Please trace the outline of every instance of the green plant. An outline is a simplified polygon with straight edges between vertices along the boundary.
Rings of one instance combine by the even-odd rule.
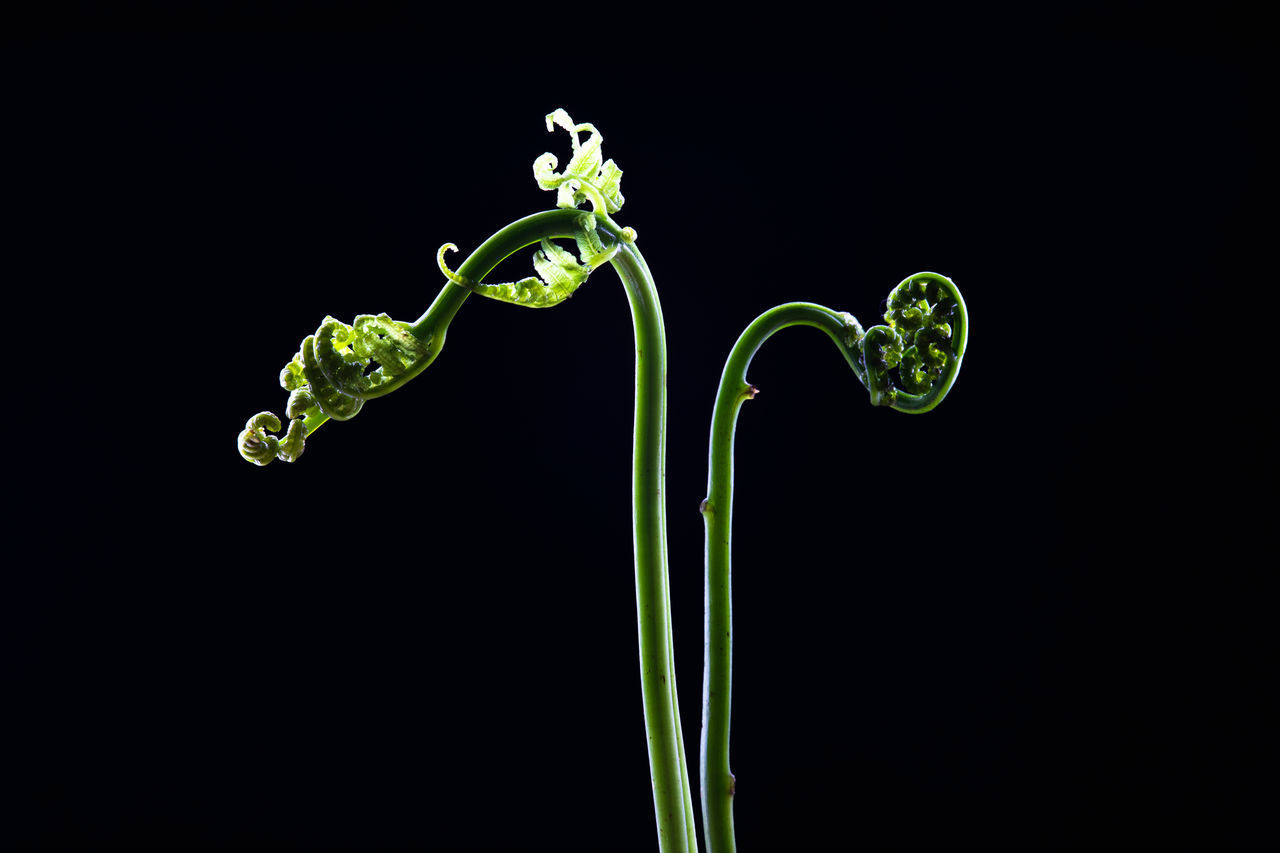
[[[665,334],[658,294],[632,229],[619,226],[612,218],[623,206],[620,168],[601,154],[602,135],[592,124],[574,123],[563,109],[546,116],[549,132],[559,127],[570,133],[573,153],[562,172],[553,154],[542,154],[533,165],[539,187],[557,192],[557,207],[513,222],[489,237],[453,271],[443,261],[452,244],[441,246],[436,260],[448,281],[425,313],[411,324],[382,315],[358,315],[350,325],[327,316],[280,373],[280,383],[288,392],[288,429],[269,411],[252,416],[238,438],[241,456],[258,465],[299,459],[307,441],[327,420],[345,421],[357,415],[366,401],[394,391],[427,368],[443,349],[449,324],[471,293],[526,307],[551,307],[569,298],[602,264],[611,264],[622,281],[631,308],[636,349],[632,495],[641,680],[659,846],[664,851],[697,850],[695,819],[676,690],[667,564],[664,493],[666,376]],[[876,403],[908,411],[927,411],[945,395],[959,367],[965,336],[963,301],[948,279],[924,272],[905,281],[892,293],[886,323],[864,332],[852,316],[797,302],[767,311],[743,335],[726,365],[713,421],[711,485],[703,510],[707,520],[709,618],[726,637],[713,655],[708,645],[708,685],[722,679],[726,689],[704,692],[704,816],[712,849],[732,849],[732,819],[726,797],[707,797],[707,779],[728,778],[728,546],[733,425],[741,402],[752,394],[744,373],[757,347],[778,328],[799,323],[818,326],[831,335]],[[497,285],[483,281],[504,258],[533,244],[536,276]],[[554,242],[558,238],[575,240],[578,256]],[[714,736],[708,741],[705,720],[714,721]]]

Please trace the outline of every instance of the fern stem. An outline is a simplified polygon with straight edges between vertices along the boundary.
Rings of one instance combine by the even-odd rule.
[[[665,466],[666,358],[665,333],[658,295],[645,261],[633,243],[625,243],[619,229],[599,216],[596,231],[620,249],[610,261],[622,281],[631,307],[636,346],[634,431],[633,436],[633,537],[641,682],[658,835],[661,853],[688,853],[697,850],[693,803],[680,723],[672,644],[664,492]],[[478,282],[508,256],[543,239],[573,237],[583,210],[559,209],[535,214],[515,222],[491,236],[460,265],[456,273]],[[442,349],[444,331],[471,292],[450,282],[409,330],[418,336],[435,335],[435,353]]]
[[[765,341],[780,329],[795,325],[810,325],[829,334],[860,380],[866,381],[856,350],[846,343],[850,333],[843,314],[810,303],[790,303],[773,308],[758,317],[740,336],[726,361],[714,407],[710,439],[708,493],[702,507],[706,537],[705,560],[705,600],[706,604],[701,762],[701,800],[707,853],[729,853],[736,850],[733,821],[734,778],[729,765],[729,739],[732,671],[731,528],[733,481],[733,452],[736,423],[742,404],[757,392],[746,380],[746,372],[753,358]]]
[[[634,244],[624,243],[611,261],[624,285],[632,312],[636,346],[636,391],[633,439],[633,506],[635,569],[642,688],[660,851],[697,851],[691,787],[686,765],[676,686],[672,637],[665,510],[666,351],[664,326],[657,292],[645,262]],[[620,233],[602,221],[599,228],[620,241]]]

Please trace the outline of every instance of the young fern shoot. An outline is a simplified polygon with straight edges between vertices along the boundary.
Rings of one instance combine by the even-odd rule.
[[[563,129],[571,135],[573,154],[563,171],[557,172],[558,158],[547,152],[534,161],[534,176],[540,188],[557,192],[557,208],[519,219],[492,235],[454,271],[444,263],[444,254],[457,248],[445,243],[436,256],[447,283],[425,313],[414,323],[394,321],[384,315],[357,317],[351,326],[327,317],[314,335],[307,336],[281,375],[281,384],[290,394],[285,414],[291,419],[285,438],[276,438],[282,422],[269,411],[252,416],[239,438],[239,451],[246,460],[262,466],[276,459],[293,462],[302,454],[306,438],[327,420],[348,420],[359,412],[365,401],[389,393],[421,373],[440,354],[450,322],[471,293],[525,307],[549,308],[574,295],[594,270],[608,262],[620,276],[631,308],[636,345],[633,450],[633,544],[642,692],[659,847],[665,853],[685,853],[697,850],[692,795],[680,724],[672,646],[665,518],[665,451],[666,349],[660,303],[648,267],[635,244],[635,230],[618,226],[611,216],[622,210],[621,168],[601,155],[602,134],[591,124],[575,124],[563,109],[547,115],[547,130]],[[534,244],[536,277],[491,285],[483,280],[506,256]],[[567,238],[575,240],[578,257],[552,241]],[[590,212],[578,207],[590,201]]]
[[[704,834],[708,853],[729,853],[736,850],[732,808],[736,781],[728,766],[732,667],[731,538],[733,483],[733,447],[737,418],[743,403],[758,392],[745,378],[752,359],[764,342],[779,330],[794,325],[814,326],[827,334],[869,392],[872,404],[915,413],[930,411],[947,395],[961,366],[967,338],[967,313],[963,298],[950,278],[924,271],[904,279],[890,294],[884,323],[864,331],[854,316],[811,303],[788,303],[765,311],[742,333],[726,361],[714,407],[710,437],[708,493],[701,506],[706,536],[705,561],[706,604],[701,762],[701,792]]]

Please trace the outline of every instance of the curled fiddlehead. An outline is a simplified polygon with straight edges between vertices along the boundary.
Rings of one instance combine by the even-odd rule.
[[[239,439],[240,454],[247,460],[262,466],[277,458],[292,463],[304,452],[305,438],[327,419],[347,421],[358,413],[366,400],[391,392],[414,374],[416,367],[425,366],[433,354],[432,335],[415,336],[409,324],[381,315],[358,315],[351,326],[327,316],[315,333],[304,338],[294,358],[280,371],[280,385],[290,393],[285,412],[291,423],[283,442],[266,433],[280,431],[281,421],[268,411],[251,417]]]
[[[855,340],[863,370],[861,378],[868,389],[873,405],[887,405],[903,411],[925,411],[937,405],[949,390],[959,369],[967,338],[967,318],[963,299],[950,278],[931,272],[921,272],[905,279],[890,292],[884,317],[886,325],[872,326]]]
[[[270,412],[262,412],[250,418],[239,438],[239,446],[241,454],[244,458],[258,465],[265,465],[277,458],[292,462],[304,451],[305,427],[301,419],[292,421],[283,441],[268,433],[278,432],[281,428],[280,419]]]

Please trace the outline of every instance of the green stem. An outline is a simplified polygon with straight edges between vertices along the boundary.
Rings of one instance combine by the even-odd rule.
[[[633,509],[635,568],[642,690],[660,851],[697,851],[694,814],[680,721],[673,655],[665,511],[666,345],[660,302],[648,269],[635,244],[623,242],[611,262],[623,282],[631,308],[636,345],[636,392],[633,439]],[[620,242],[620,233],[611,225],[602,221],[597,228]]]
[[[624,243],[620,230],[599,216],[596,229],[609,245],[620,245],[611,261],[625,288],[632,312],[636,348],[634,429],[633,436],[633,538],[642,693],[660,850],[664,853],[686,853],[697,850],[693,804],[680,724],[673,655],[664,496],[665,460],[666,362],[665,332],[658,295],[645,261],[633,243]],[[478,283],[507,256],[543,239],[573,237],[582,210],[562,209],[540,213],[518,221],[497,232],[471,254],[456,272]],[[434,335],[433,357],[443,347],[445,330],[470,292],[450,282],[410,329],[416,336]]]
[[[708,495],[702,506],[706,536],[705,562],[706,606],[701,761],[701,792],[704,832],[708,853],[726,853],[736,850],[732,811],[735,780],[729,765],[729,741],[731,690],[732,633],[730,548],[733,477],[733,450],[736,422],[743,403],[757,392],[746,380],[746,372],[758,348],[779,329],[798,324],[819,328],[830,336],[862,382],[866,376],[855,349],[846,342],[852,333],[844,315],[821,306],[807,303],[790,303],[773,308],[758,317],[739,337],[725,364],[714,408],[710,439]]]

